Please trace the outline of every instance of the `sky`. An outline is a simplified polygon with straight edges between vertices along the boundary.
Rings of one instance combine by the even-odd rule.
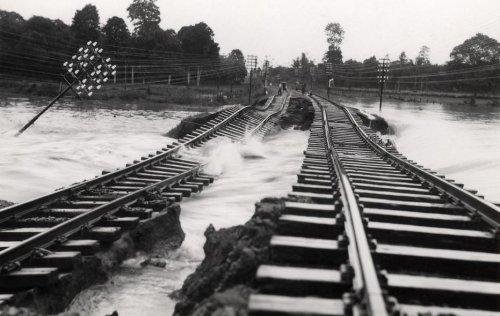
[[[327,47],[324,29],[328,22],[339,22],[345,30],[345,39],[341,46],[345,60],[353,58],[360,61],[374,55],[380,58],[388,54],[390,59],[396,59],[401,51],[405,51],[410,58],[414,58],[422,45],[430,46],[430,58],[432,63],[442,63],[448,60],[451,49],[479,31],[500,41],[500,0],[294,0],[157,0],[161,15],[161,28],[171,28],[177,31],[184,25],[191,25],[204,20],[214,31],[216,41],[220,46],[223,55],[238,47],[246,55],[258,55],[260,65],[266,57],[270,60],[272,65],[290,65],[292,60],[303,52],[316,62],[320,62]],[[126,9],[132,0],[0,0],[0,9],[18,12],[26,19],[34,15],[39,15],[63,21],[69,25],[75,12],[89,2],[98,8],[102,25],[109,18],[115,15],[124,18],[132,30]]]

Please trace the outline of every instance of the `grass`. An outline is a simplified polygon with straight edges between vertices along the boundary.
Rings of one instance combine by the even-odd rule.
[[[137,103],[172,105],[184,105],[188,106],[193,105],[206,107],[219,106],[227,104],[248,104],[248,85],[235,85],[232,87],[225,85],[219,87],[219,89],[214,85],[192,86],[189,87],[185,86],[161,84],[127,86],[119,84],[108,83],[99,91],[94,94],[91,98],[83,97],[82,100],[97,100],[106,102],[121,101]],[[29,98],[38,97],[55,97],[61,88],[66,88],[58,83],[34,82],[24,80],[18,81],[4,80],[0,80],[0,88],[3,96],[12,97],[25,97]],[[252,103],[264,94],[264,89],[261,87],[253,90],[252,97]],[[75,93],[69,91],[64,98],[67,99],[76,99]]]

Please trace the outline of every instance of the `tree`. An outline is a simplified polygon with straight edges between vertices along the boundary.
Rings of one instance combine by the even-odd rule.
[[[376,57],[377,56],[372,56],[368,58],[363,61],[363,65],[376,66],[378,66],[378,61]]]
[[[159,24],[161,20],[159,8],[156,4],[156,0],[133,0],[132,4],[127,8],[129,15],[128,15],[132,22],[134,26],[134,36],[145,36],[148,32],[152,32],[156,31],[160,29]]]
[[[325,28],[325,31],[327,39],[327,43],[329,44],[328,49],[324,54],[323,61],[334,64],[342,64],[342,52],[340,46],[344,38],[344,34],[345,32],[339,23],[328,23]]]
[[[415,64],[418,66],[423,66],[430,65],[430,61],[429,56],[430,49],[428,46],[424,45],[425,46],[422,46],[416,58],[415,59]]]
[[[121,18],[115,16],[110,18],[102,29],[105,43],[109,45],[125,45],[129,42],[130,38],[130,33],[124,20]]]
[[[215,42],[213,38],[214,34],[213,30],[204,22],[201,22],[194,25],[185,26],[180,29],[178,33],[178,37],[180,41],[183,52],[187,53],[204,55],[207,56],[218,56],[219,52],[219,45]]]
[[[243,81],[247,74],[247,72],[245,64],[245,59],[241,50],[237,49],[233,49],[229,54],[227,58],[228,63],[229,65],[228,66],[232,68],[232,73],[235,73],[232,77],[233,81],[236,82],[240,83]]]
[[[76,40],[81,43],[91,40],[92,41],[97,41],[100,35],[99,20],[99,15],[96,6],[88,4],[80,10],[77,10],[73,18],[71,29]]]
[[[304,52],[302,52],[301,55],[292,61],[292,66],[294,69],[296,76],[298,76],[302,82],[306,82],[310,77],[311,76],[310,69],[314,66],[314,62],[310,60]]]
[[[478,66],[483,65],[498,64],[500,59],[500,43],[496,40],[478,32],[476,35],[466,40],[461,44],[453,48],[452,52],[450,54],[451,61],[449,63],[452,65],[461,66]]]
[[[333,45],[335,47],[339,47],[342,42],[344,38],[344,34],[345,32],[339,23],[328,23],[325,28],[325,32],[327,37],[327,41],[329,45]]]
[[[323,62],[328,62],[334,64],[341,64],[343,59],[342,52],[340,48],[333,45],[330,45],[329,48],[325,54],[323,60],[325,61]]]
[[[406,52],[402,51],[399,56],[399,63],[400,65],[404,65],[408,63],[408,58],[406,54]]]
[[[15,12],[11,12],[2,10],[0,10],[0,29],[6,32],[13,33],[17,34],[18,33],[22,32],[22,28],[25,22],[22,16]]]

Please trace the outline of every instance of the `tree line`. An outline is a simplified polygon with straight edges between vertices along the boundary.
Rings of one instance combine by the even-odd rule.
[[[116,16],[111,17],[102,25],[97,7],[89,3],[74,13],[71,26],[58,19],[53,20],[40,16],[33,16],[26,20],[19,13],[0,10],[0,73],[5,76],[26,77],[42,80],[58,80],[61,76],[61,64],[70,58],[80,46],[88,41],[98,41],[102,46],[106,55],[112,58],[113,62],[118,65],[118,82],[130,81],[133,75],[135,82],[158,82],[185,83],[189,76],[193,83],[199,76],[205,80],[221,83],[241,83],[247,74],[244,56],[240,49],[234,49],[226,56],[221,56],[219,44],[215,42],[213,30],[204,22],[181,27],[178,32],[172,29],[161,29],[160,11],[155,0],[133,0],[127,9],[128,17],[133,25],[133,31],[129,30],[124,19]]]
[[[432,63],[429,56],[431,49],[427,46],[422,46],[414,59],[409,58],[404,51],[400,53],[397,59],[389,62],[388,78],[385,84],[387,89],[422,91],[455,91],[491,93],[500,93],[500,43],[495,39],[480,33],[478,33],[452,49],[449,60],[443,64]],[[358,61],[353,59],[343,60],[341,46],[345,32],[339,23],[330,23],[325,27],[325,31],[328,47],[321,63],[316,64],[308,58],[305,53],[293,60],[290,68],[283,67],[273,69],[272,73],[274,77],[287,78],[301,83],[321,85],[324,87],[330,78],[334,78],[334,85],[342,87],[375,88],[379,87],[379,59],[375,56],[369,57],[362,61]]]

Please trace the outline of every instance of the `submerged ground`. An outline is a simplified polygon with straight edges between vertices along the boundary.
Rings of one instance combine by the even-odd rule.
[[[295,179],[295,173],[299,168],[307,138],[307,132],[289,130],[270,137],[263,142],[251,141],[245,144],[235,144],[219,139],[211,142],[201,151],[209,163],[207,170],[219,179],[199,195],[182,203],[181,221],[187,237],[179,250],[165,255],[168,260],[166,268],[150,267],[142,268],[139,263],[144,258],[142,253],[126,262],[107,283],[88,289],[75,299],[69,310],[91,315],[101,315],[117,310],[123,315],[152,315],[172,313],[175,302],[167,296],[181,286],[184,278],[193,271],[203,258],[204,231],[211,222],[217,228],[227,227],[243,223],[253,215],[254,203],[266,196],[285,196]],[[157,149],[172,141],[163,134],[183,118],[194,113],[159,107],[153,109],[137,107],[132,104],[115,107],[84,107],[68,103],[55,107],[21,138],[14,138],[13,133],[40,108],[26,100],[9,99],[1,101],[0,110],[0,199],[19,202],[98,174],[101,170],[122,167],[126,163]],[[492,200],[500,200],[498,172],[500,168],[500,109],[486,106],[456,106],[401,102],[385,102],[382,114],[397,131],[392,137],[398,149],[411,159],[478,190]],[[344,100],[346,104],[377,113],[378,103],[374,100],[351,100]]]

